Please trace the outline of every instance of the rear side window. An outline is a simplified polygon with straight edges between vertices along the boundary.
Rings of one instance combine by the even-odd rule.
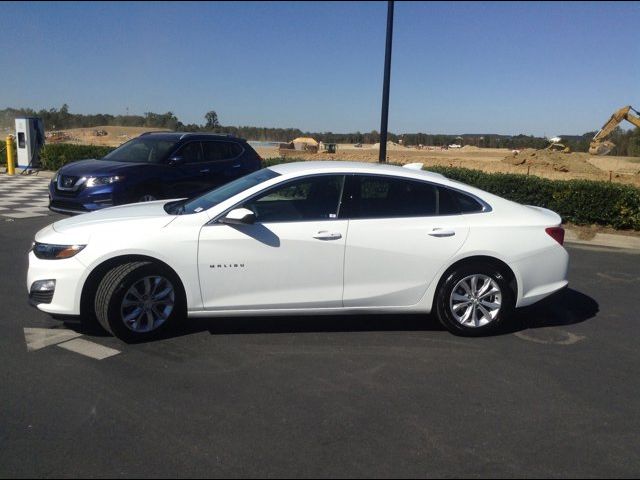
[[[243,150],[241,146],[234,142],[212,141],[203,142],[204,157],[205,161],[216,161],[233,159],[239,156]]]
[[[446,215],[474,213],[483,211],[483,205],[475,199],[470,196],[458,191],[439,186],[440,197],[439,198],[439,215]]]
[[[351,218],[384,218],[429,216],[436,215],[437,209],[437,188],[433,185],[423,182],[380,176],[356,176],[351,178],[351,184],[349,190],[349,199],[345,213]]]
[[[188,164],[193,163],[198,163],[203,161],[202,151],[200,142],[189,142],[180,149],[177,156],[183,157],[184,161]]]

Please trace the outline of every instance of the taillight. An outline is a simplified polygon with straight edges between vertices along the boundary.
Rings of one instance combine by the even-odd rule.
[[[565,232],[563,228],[561,227],[550,227],[545,229],[546,233],[549,235],[561,245],[563,245]]]

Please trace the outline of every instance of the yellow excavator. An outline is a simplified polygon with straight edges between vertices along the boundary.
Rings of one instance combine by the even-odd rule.
[[[630,106],[625,106],[614,113],[611,117],[597,133],[594,137],[590,144],[589,153],[593,155],[606,155],[615,147],[614,143],[606,139],[623,120],[626,120],[637,127],[640,127],[640,118],[635,116],[630,113],[632,110],[635,114],[640,115],[640,112],[634,109]]]

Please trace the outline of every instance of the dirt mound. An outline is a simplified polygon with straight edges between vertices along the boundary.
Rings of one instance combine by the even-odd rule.
[[[519,152],[515,151],[504,158],[503,162],[518,166],[525,166],[537,169],[550,170],[561,172],[584,173],[598,173],[600,170],[588,162],[589,155],[585,153],[571,153],[567,154],[548,150],[525,149]]]
[[[481,148],[474,146],[470,145],[466,145],[459,150],[462,151],[468,151],[470,152],[481,151]]]

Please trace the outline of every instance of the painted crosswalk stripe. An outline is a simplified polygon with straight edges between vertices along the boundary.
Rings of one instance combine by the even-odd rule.
[[[99,360],[101,360],[121,353],[120,351],[100,345],[90,341],[78,338],[66,342],[58,344],[58,347],[93,358]]]

